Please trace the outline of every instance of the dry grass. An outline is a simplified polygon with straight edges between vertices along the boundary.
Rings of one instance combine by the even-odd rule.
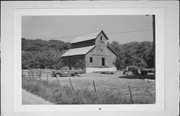
[[[122,72],[117,72],[119,73],[111,74],[100,74],[96,73],[88,74],[81,74],[80,77],[59,77],[58,79],[60,83],[60,88],[58,85],[57,87],[57,82],[56,78],[50,77],[49,78],[48,84],[46,81],[46,76],[42,76],[42,83],[41,91],[39,85],[40,85],[39,81],[37,79],[33,80],[34,79],[24,78],[23,81],[23,88],[24,88],[28,91],[32,92],[32,93],[40,96],[56,104],[127,104],[131,103],[130,98],[130,93],[128,87],[129,86],[130,86],[132,95],[132,99],[134,104],[151,104],[155,103],[155,81],[147,81],[143,79],[140,79],[118,78],[122,76]],[[93,80],[95,82],[96,92],[95,94],[95,92],[93,84]],[[71,79],[72,84],[71,86],[70,81]],[[74,91],[72,88],[73,85]]]

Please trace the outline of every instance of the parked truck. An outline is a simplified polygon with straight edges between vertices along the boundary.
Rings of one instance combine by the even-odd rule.
[[[148,74],[153,75],[154,75],[154,68],[145,68],[134,66],[126,66],[126,70],[122,73],[125,75],[128,75],[130,71],[131,72],[133,73],[131,74],[138,75],[150,75]]]

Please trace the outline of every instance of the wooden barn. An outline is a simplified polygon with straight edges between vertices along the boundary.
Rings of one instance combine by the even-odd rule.
[[[100,31],[98,32],[86,34],[82,36],[76,37],[74,39],[71,43],[71,49],[70,49],[64,53],[61,57],[63,61],[64,64],[63,69],[72,70],[83,70],[87,73],[93,72],[96,71],[116,71],[115,62],[116,58],[116,54],[107,46],[108,41],[108,37],[106,35],[103,31]]]

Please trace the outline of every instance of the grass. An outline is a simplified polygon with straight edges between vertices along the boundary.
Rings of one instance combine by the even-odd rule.
[[[25,78],[24,76],[22,83],[22,87],[26,90],[47,100],[55,104],[131,104],[131,98],[132,96],[133,103],[136,104],[154,104],[155,102],[155,81],[151,81],[147,82],[143,79],[138,79],[118,78],[120,74],[121,73],[112,74],[114,75],[93,73],[94,74],[83,74],[79,76],[81,77],[61,77],[57,79],[60,81],[60,86],[58,86],[56,78],[49,77],[49,80],[47,84],[46,77],[46,76],[42,77],[42,83],[41,85],[39,80],[30,78]],[[95,84],[96,92],[93,85],[93,84],[93,80]],[[130,92],[128,86],[130,86],[131,94],[132,94],[130,97]],[[71,84],[70,82],[71,79]],[[72,88],[73,85],[73,90]]]

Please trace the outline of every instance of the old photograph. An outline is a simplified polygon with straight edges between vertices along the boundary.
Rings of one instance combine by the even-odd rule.
[[[21,44],[22,88],[22,105],[45,105],[49,104],[53,105],[74,104],[156,104],[156,77],[155,72],[156,68],[155,57],[155,36],[156,32],[155,21],[156,15],[93,15],[61,16],[21,16]]]

